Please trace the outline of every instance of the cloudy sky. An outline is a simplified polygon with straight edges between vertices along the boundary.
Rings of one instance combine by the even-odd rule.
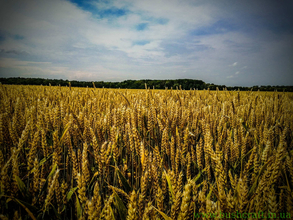
[[[274,85],[293,85],[293,1],[289,0],[182,0],[111,0],[107,1],[47,0],[0,0],[0,77],[37,77],[59,79],[101,81],[120,81],[128,79],[176,79],[180,78],[199,79],[209,83],[233,86]]]

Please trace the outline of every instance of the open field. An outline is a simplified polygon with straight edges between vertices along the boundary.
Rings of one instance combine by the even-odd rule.
[[[74,88],[65,87],[0,85],[0,166],[1,170],[0,219],[98,219],[195,219],[194,213],[257,213],[261,210],[266,216],[270,213],[283,213],[289,217],[293,215],[293,93],[271,92],[247,92],[180,90],[137,90]]]

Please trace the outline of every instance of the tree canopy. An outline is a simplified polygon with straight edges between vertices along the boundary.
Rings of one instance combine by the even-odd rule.
[[[144,89],[146,85],[151,89],[166,89],[164,88],[173,89],[181,89],[186,90],[193,89],[204,90],[202,89],[217,90],[215,89],[224,90],[222,89],[246,91],[250,90],[255,91],[261,90],[259,91],[284,91],[293,92],[293,86],[274,86],[266,85],[249,87],[233,86],[228,87],[224,85],[216,85],[212,83],[206,83],[202,80],[188,79],[177,79],[173,80],[169,79],[163,80],[153,80],[149,79],[135,80],[127,80],[120,82],[114,82],[94,81],[96,82],[88,81],[82,81],[72,80],[72,81],[60,79],[29,78],[17,77],[12,77],[8,78],[0,78],[0,82],[3,84],[26,85],[37,85],[68,86],[70,81],[71,87],[91,87],[95,86],[97,88],[117,88],[140,89]]]

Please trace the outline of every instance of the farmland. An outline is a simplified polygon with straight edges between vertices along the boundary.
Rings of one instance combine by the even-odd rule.
[[[0,165],[1,171],[0,218],[5,219],[76,219],[194,219],[194,213],[257,213],[261,211],[266,215],[270,213],[284,213],[288,216],[293,215],[293,94],[285,92],[169,90],[157,90],[147,89],[139,90],[84,88],[53,86],[38,86],[0,85]]]

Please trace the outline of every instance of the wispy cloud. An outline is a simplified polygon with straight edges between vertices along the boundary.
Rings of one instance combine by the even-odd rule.
[[[235,62],[232,64],[228,66],[233,67],[237,66],[237,63],[239,62]]]
[[[36,66],[51,65],[51,63],[49,62],[40,62],[26,61],[22,61],[12,58],[2,58],[0,61],[0,67],[8,68],[11,67],[15,67],[19,68],[27,66]]]
[[[0,53],[5,54],[9,54],[20,55],[27,54],[27,52],[19,50],[14,50],[16,49],[8,50],[2,49],[1,48]]]

